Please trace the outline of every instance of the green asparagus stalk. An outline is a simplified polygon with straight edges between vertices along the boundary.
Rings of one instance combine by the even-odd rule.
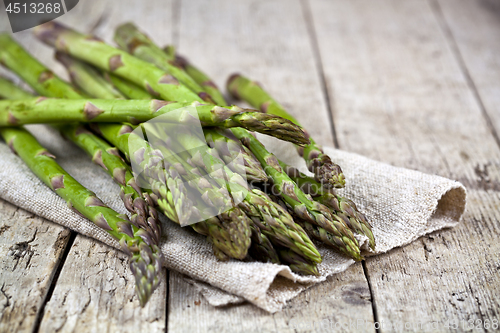
[[[213,164],[211,165],[214,169],[207,170],[211,176],[220,178],[213,178],[218,180],[222,179],[218,186],[210,182],[210,177],[202,177],[202,174],[196,165],[189,165],[189,157],[183,156],[182,152],[176,153],[177,144],[174,139],[166,141],[161,141],[162,145],[158,149],[167,157],[167,163],[174,165],[176,170],[187,180],[189,184],[199,192],[203,201],[210,203],[217,211],[211,215],[218,215],[220,222],[221,231],[228,231],[228,235],[222,234],[218,237],[211,236],[211,240],[216,247],[230,257],[241,259],[245,257],[251,242],[251,231],[250,227],[251,221],[244,212],[234,205],[233,199],[229,194],[229,186],[226,186],[224,171]],[[163,136],[163,131],[169,132],[169,128],[162,127],[162,129],[148,128],[147,133],[150,142],[155,142],[154,135],[161,137]],[[220,238],[227,240],[227,236],[230,236],[231,242],[224,244],[218,244],[217,242]],[[196,137],[191,133],[185,135],[191,138]],[[239,179],[235,179],[236,182],[244,182],[244,180]],[[154,133],[155,130],[161,130],[162,132]],[[183,134],[177,133],[176,138]],[[225,247],[229,245],[229,249]]]
[[[295,213],[302,219],[321,228],[330,234],[335,240],[335,247],[356,260],[361,260],[360,250],[357,241],[351,231],[340,218],[332,214],[328,208],[321,204],[314,201],[300,190],[296,184],[290,178],[281,168],[277,159],[272,153],[268,152],[265,148],[256,138],[246,131],[236,128],[232,130],[236,137],[253,152],[264,168],[266,172],[280,192],[281,197],[290,205]]]
[[[315,262],[321,262],[321,256],[312,242],[302,228],[295,224],[290,215],[280,206],[276,204],[264,193],[257,189],[249,189],[244,179],[239,175],[233,172],[227,167],[225,167],[223,161],[219,159],[217,152],[213,149],[203,146],[203,142],[199,138],[182,133],[180,133],[175,137],[185,150],[184,155],[191,155],[187,156],[178,155],[187,163],[191,163],[193,166],[202,168],[213,176],[220,186],[225,186],[229,184],[228,188],[232,195],[237,197],[241,196],[237,204],[258,226],[262,233],[270,239],[272,243],[280,246],[284,246]],[[213,167],[223,165],[223,170],[219,173]]]
[[[136,84],[145,89],[154,96],[166,100],[182,102],[191,102],[195,101],[204,102],[203,98],[196,94],[170,74],[152,64],[139,59],[123,51],[106,44],[101,40],[92,36],[86,36],[58,23],[51,21],[35,28],[35,35],[43,42],[61,51],[69,54],[98,68],[103,71],[110,72],[118,76],[131,81]],[[211,99],[207,98],[207,102],[211,102]]]
[[[254,107],[260,109],[261,111],[277,115],[289,120],[298,125],[300,123],[284,109],[284,107],[275,100],[258,84],[238,74],[234,74],[229,79],[227,83],[228,91],[236,98],[240,98],[244,100]],[[326,186],[331,186],[337,188],[342,188],[345,184],[345,178],[340,167],[332,161],[328,155],[324,153],[321,147],[317,145],[313,139],[306,133],[307,136],[310,140],[310,144],[303,147],[297,147],[299,153],[304,159],[310,171],[314,173],[316,180]]]
[[[153,96],[146,91],[140,87],[129,81],[107,72],[103,72],[102,74],[106,80],[112,84],[117,90],[128,99],[153,99]]]
[[[187,59],[176,54],[174,46],[166,46],[163,50],[167,55],[169,57],[170,61],[174,61],[174,64],[181,68],[192,78],[210,95],[217,105],[227,105],[227,104],[222,94],[216,85],[206,74],[190,63]]]
[[[188,221],[198,215],[197,209],[193,207],[193,203],[181,177],[173,167],[165,164],[160,151],[151,148],[147,142],[140,140],[146,147],[133,151],[135,161],[139,161],[139,169],[144,171],[144,175],[138,174],[133,175],[138,179],[143,179],[142,185],[149,185],[154,195],[152,197],[154,201],[165,215],[174,222],[179,223],[183,221]],[[131,160],[129,148],[131,140],[130,136],[134,130],[130,125],[122,124],[105,124],[99,123],[93,128],[126,156],[127,160]],[[144,181],[143,176],[147,177]]]
[[[166,185],[168,183],[178,189],[182,188],[181,184],[174,184],[175,180],[167,178],[163,164],[155,162],[151,159],[146,161],[143,157],[144,163],[144,169],[150,177],[147,180],[146,184],[154,190],[155,200],[152,200],[147,193],[143,194],[148,202],[155,203],[161,208],[163,213],[172,220],[179,221],[179,216],[176,210],[181,209],[181,218],[184,219],[191,215],[195,212],[190,206],[180,205],[177,197],[173,197],[171,192]],[[64,63],[74,81],[76,81],[81,89],[88,92],[94,97],[112,99],[118,97],[123,97],[121,94],[117,95],[113,86],[88,65],[79,61],[74,59],[71,56],[58,52],[58,59]],[[76,135],[73,133],[79,133],[83,131],[73,125],[64,130],[67,137],[72,140],[93,157],[97,152],[88,149],[93,149],[92,143],[89,146],[89,141],[93,141],[102,147],[106,151],[112,148],[103,141],[87,131],[82,135]],[[108,171],[114,170],[117,163],[122,163],[120,169],[127,170],[129,178],[134,180],[134,184],[137,185],[125,162],[121,161],[118,156],[106,156],[106,154],[100,152],[99,155],[102,166]],[[153,235],[159,232],[158,224],[153,225]],[[127,208],[131,206],[126,197],[122,196]],[[140,221],[147,221],[147,215],[142,214]],[[182,202],[189,203],[188,199]],[[106,162],[113,164],[108,166]],[[142,209],[141,213],[146,213]],[[148,227],[143,222],[144,227]]]
[[[355,203],[351,200],[333,193],[326,193],[318,197],[314,198],[314,200],[330,208],[336,216],[340,217],[349,228],[354,232],[368,237],[369,241],[369,245],[372,250],[375,250],[376,242],[372,230],[372,228],[365,215],[359,211]]]
[[[320,196],[326,193],[334,193],[335,190],[333,188],[324,186],[314,178],[308,176],[301,172],[297,169],[281,161],[279,161],[280,166],[283,170],[298,186],[303,192],[310,195],[314,197]]]
[[[107,81],[100,75],[98,71],[89,65],[59,51],[55,53],[55,57],[66,69],[71,79],[72,83],[84,92],[93,98],[112,99],[124,99],[124,96],[114,88],[114,86]]]
[[[0,128],[0,133],[9,146],[27,165],[35,175],[67,202],[71,209],[88,219],[107,232],[120,243],[122,250],[130,256],[130,267],[136,278],[136,291],[142,307],[159,284],[161,271],[161,253],[157,245],[149,241],[145,231],[132,225],[127,216],[119,214],[108,207],[91,192],[81,185],[62,168],[58,164],[50,153],[42,147],[29,132],[21,128]]]
[[[66,98],[73,99],[84,98],[84,96],[74,89],[68,89],[67,83],[61,80],[45,66],[35,59],[29,54],[16,42],[12,38],[9,34],[4,33],[0,35],[0,63],[19,75],[28,85],[36,90],[36,92],[42,96],[48,96],[60,98]]]
[[[115,31],[114,40],[121,49],[144,61],[154,65],[169,74],[197,94],[204,100],[213,104],[215,104],[210,95],[189,75],[180,67],[176,66],[170,57],[152,42],[148,36],[143,33],[132,23],[125,23],[125,24],[118,26]]]
[[[122,160],[117,149],[113,147],[87,130],[81,125],[74,125],[60,128],[62,134],[83,149],[88,155],[92,157],[92,161],[103,168],[121,188],[120,196],[126,207],[131,213],[131,222],[136,226],[148,231],[147,237],[150,237],[155,244],[159,245],[161,235],[160,226],[157,213],[152,200],[147,193],[143,193],[129,169],[128,165]]]
[[[37,123],[105,122],[129,122],[135,124],[149,120],[169,113],[179,115],[179,118],[170,120],[176,122],[197,122],[196,116],[203,126],[218,126],[223,128],[242,127],[252,131],[256,131],[299,144],[307,144],[308,140],[304,136],[301,128],[282,118],[257,112],[250,111],[234,106],[224,108],[217,106],[192,103],[179,103],[154,100],[140,100],[70,99],[36,98],[31,100],[13,101],[0,101],[0,126],[16,126]],[[197,114],[190,114],[191,107],[196,109]]]
[[[226,131],[223,135],[215,129],[205,129],[204,132],[206,140],[210,148],[212,148],[216,150],[220,157],[232,171],[243,176],[244,174],[248,181],[264,182],[268,179],[266,174],[259,162],[247,147],[243,146],[234,136],[230,137],[231,133]]]
[[[262,233],[261,229],[254,223],[251,224],[252,234],[252,242],[250,248],[248,252],[251,257],[256,260],[263,262],[268,262],[278,264],[280,264],[280,260],[278,254],[276,250],[269,239],[266,235]]]
[[[330,208],[336,216],[340,217],[349,228],[354,232],[368,237],[370,247],[374,250],[376,244],[370,223],[368,221],[365,215],[360,212],[353,201],[339,195],[335,193],[333,189],[326,189],[312,177],[307,176],[295,168],[288,165],[281,161],[279,161],[281,167],[288,175],[299,187],[305,193],[309,194],[314,197],[314,200]]]
[[[151,203],[151,199],[147,197],[143,200],[141,192],[127,166],[120,158],[117,150],[88,132],[82,126],[76,125],[59,128],[63,134],[82,148],[92,157],[94,162],[104,168],[110,175],[121,187],[121,197],[124,202],[126,207],[131,213],[131,221],[135,226],[140,227],[149,232],[149,234],[143,234],[142,237],[148,237],[149,243],[154,242],[158,246],[160,235],[158,217],[155,209],[147,201]],[[0,79],[0,96],[4,98],[8,98],[15,99],[33,95],[17,87],[10,82]],[[12,92],[8,95],[3,95],[3,92]]]
[[[51,73],[48,69],[26,52],[22,47],[9,37],[2,41],[6,42],[0,48],[0,56],[4,65],[15,72],[31,85],[32,88],[39,93],[51,96],[71,98],[82,98],[83,96],[71,86],[53,74],[52,74],[45,80],[40,80],[40,73]],[[160,230],[157,214],[153,207],[147,207],[151,204],[149,197],[145,197],[145,202],[141,199],[128,197],[130,193],[126,193],[122,198],[126,207],[132,209],[132,218],[134,223],[145,228],[141,235],[145,241],[155,240],[156,245],[159,242]],[[137,284],[136,288],[140,300],[145,304],[158,284],[148,284],[152,289],[144,290],[143,286]],[[138,267],[131,266],[137,283],[141,283],[146,273],[143,268],[135,269]],[[160,266],[163,257],[158,247],[149,249],[157,259]],[[116,176],[119,177],[120,170],[114,169],[117,173]],[[75,131],[78,125],[70,125]],[[125,182],[132,185],[130,178]],[[108,147],[104,147],[101,151],[106,151]],[[145,262],[149,262],[147,257],[144,257]]]
[[[19,99],[26,99],[33,98],[32,94],[18,87],[12,82],[2,77],[0,77],[0,98],[5,99],[10,99],[14,100]]]
[[[217,217],[210,218],[192,225],[193,229],[197,232],[208,236],[214,247],[214,251],[219,259],[224,259],[226,256],[239,259],[245,258],[250,244],[249,239],[250,231],[246,231],[245,226],[248,221],[239,215],[229,211]],[[131,126],[127,125],[113,124],[104,124],[100,123],[96,125],[98,131],[109,141],[127,156],[129,155],[129,137],[133,130]],[[184,182],[181,178],[176,178],[171,181],[176,181],[175,186],[170,184],[159,190],[167,191],[169,188],[173,191],[181,191],[184,186]],[[169,169],[168,174],[175,175],[175,171],[180,168],[177,165],[177,168]],[[183,198],[180,194],[174,194],[170,196]],[[153,199],[158,200],[159,195],[153,195]],[[217,207],[225,204],[217,203]],[[205,203],[200,203],[196,206],[201,206]],[[178,219],[173,221],[178,223]],[[159,204],[161,208],[161,202]]]
[[[6,60],[3,64],[13,71],[30,84],[33,89],[44,96],[58,97],[63,96],[74,99],[82,97],[76,89],[53,74],[48,80],[41,82],[39,79],[39,72],[46,73],[50,71],[35,59],[10,37],[5,39],[5,43],[0,48],[0,56]],[[96,80],[92,74],[92,72],[88,72],[85,64],[78,63],[67,56],[60,54],[58,59],[64,62],[67,66],[71,66],[73,79],[86,89],[94,94],[98,94],[104,98],[113,96],[110,91],[112,88],[102,81]],[[149,215],[147,210],[142,209],[138,212],[140,216],[137,219],[154,223],[151,228],[153,238],[159,238],[159,221],[155,218],[155,214]],[[68,126],[68,131],[76,133],[80,131],[78,125],[72,124]],[[86,132],[86,137],[93,136],[94,141],[99,142],[100,139]],[[123,202],[128,209],[130,205],[127,200]],[[104,147],[104,151],[111,149],[111,147]],[[78,146],[82,143],[75,142]],[[143,200],[150,201],[147,197]],[[71,136],[76,139],[77,136]],[[47,81],[51,82],[47,85]],[[24,62],[21,65],[20,61]],[[127,179],[127,182],[131,180]]]
[[[316,263],[309,261],[301,256],[295,252],[287,249],[283,249],[279,251],[279,257],[282,262],[287,263],[290,267],[292,271],[300,273],[306,275],[311,275],[320,276],[316,266]]]

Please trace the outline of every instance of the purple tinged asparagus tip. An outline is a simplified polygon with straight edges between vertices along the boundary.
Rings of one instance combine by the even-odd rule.
[[[117,70],[119,68],[125,65],[124,64],[122,61],[121,56],[122,55],[114,55],[116,56],[112,56],[109,60],[109,68],[111,72],[113,72]]]
[[[38,81],[39,83],[43,83],[48,80],[54,77],[54,75],[51,71],[47,70],[45,71],[43,71],[39,76]]]
[[[11,125],[15,125],[17,124],[19,120],[15,117],[13,115],[9,110],[7,123]]]
[[[98,214],[95,218],[94,223],[101,228],[107,230],[111,231],[112,229],[109,225],[107,221],[102,213],[98,213]]]
[[[102,150],[98,149],[100,150],[97,150],[92,158],[92,161],[96,164],[98,165],[105,170],[108,171],[108,169],[104,163],[103,164],[102,155]]]
[[[160,109],[169,104],[174,103],[171,101],[167,101],[155,99],[153,101],[152,99],[151,105],[152,111],[153,109],[155,114],[159,109]]]
[[[89,207],[93,207],[97,206],[102,207],[107,207],[100,199],[95,196],[89,196],[85,201],[85,206]]]
[[[179,85],[179,81],[173,76],[169,74],[166,74],[162,76],[158,81],[159,84],[166,84]]]
[[[43,150],[39,152],[38,151],[37,156],[45,156],[49,157],[53,159],[56,159],[56,156],[55,156],[46,150]]]
[[[93,104],[90,102],[86,102],[84,107],[83,112],[84,115],[87,120],[91,120],[103,113],[105,111],[98,108]]]
[[[113,178],[117,183],[122,185],[126,185],[126,174],[127,170],[124,168],[115,168],[113,171]]]
[[[61,174],[53,177],[50,179],[50,183],[54,191],[58,189],[64,188],[64,175]]]

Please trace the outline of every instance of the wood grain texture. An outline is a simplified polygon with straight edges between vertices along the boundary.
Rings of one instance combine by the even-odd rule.
[[[69,230],[27,212],[0,199],[0,332],[31,332],[35,326],[37,315],[41,310],[47,296],[49,288],[53,280],[58,265],[62,257],[70,235]]]
[[[91,330],[100,332],[133,331],[162,332],[165,328],[167,275],[161,276],[161,284],[145,308],[141,309],[134,290],[134,279],[128,267],[128,260],[124,254],[100,243],[82,236],[78,236],[61,273],[52,297],[47,304],[40,328],[43,332]],[[171,20],[164,15],[171,12],[171,1],[139,2],[134,1],[106,2],[93,0],[84,2],[64,17],[64,22],[81,31],[93,33],[111,44],[115,26],[131,20],[146,31],[150,31],[153,37],[165,43],[171,40]],[[91,22],[85,22],[84,15],[89,13],[95,19]],[[133,20],[140,17],[141,21]]]
[[[163,332],[166,320],[165,302],[167,289],[164,276],[161,284],[144,308],[140,307],[135,292],[135,280],[129,268],[127,255],[110,247],[83,236],[78,236],[75,241],[68,255],[50,300],[46,305],[44,314],[40,327],[40,332],[80,332],[84,331],[105,332]]]
[[[310,1],[311,7],[331,96],[340,147],[386,162],[452,178],[462,181],[468,189],[468,210],[461,224],[456,228],[435,233],[407,246],[367,260],[368,276],[373,290],[378,320],[384,323],[383,331],[400,331],[403,324],[408,323],[408,331],[429,331],[436,325],[440,331],[454,330],[446,327],[447,320],[499,320],[500,266],[500,247],[497,241],[500,196],[494,185],[499,183],[500,152],[481,111],[480,106],[463,73],[437,17],[428,3],[420,1],[386,1],[377,2],[355,1]]]
[[[237,72],[261,83],[266,90],[289,110],[305,128],[309,129],[319,144],[333,145],[333,140],[329,117],[315,61],[302,8],[298,0],[286,1],[280,0],[264,1],[260,0],[242,1],[219,0],[215,3],[206,1],[180,1],[180,24],[178,34],[179,45],[178,49],[179,53],[187,56],[191,61],[210,75],[220,88],[225,92],[225,83],[230,74]]]
[[[57,285],[51,298],[46,305],[40,327],[42,332],[83,330],[102,331],[140,331],[159,332],[164,330],[166,310],[166,276],[162,276],[160,289],[153,296],[149,305],[143,309],[139,309],[139,303],[134,294],[134,279],[128,268],[126,256],[118,251],[82,236],[77,236],[75,243],[76,248],[72,248],[67,264],[61,272]],[[132,9],[138,2],[130,1],[122,1],[118,7],[116,3],[91,0],[87,0],[80,3],[74,10],[62,17],[60,21],[82,32],[92,32],[111,42],[115,26],[133,18],[138,14],[158,30],[153,31],[156,38],[166,42],[170,40],[171,20],[161,20],[162,13],[153,9],[159,6],[159,2],[138,6],[136,11]],[[31,53],[61,77],[68,78],[64,68],[53,59],[53,50],[45,46],[33,37],[32,30],[14,34],[14,37]],[[51,275],[44,271],[38,272],[33,269],[33,276],[47,276],[49,286]],[[162,1],[161,4],[166,12],[171,12],[170,8],[171,2]],[[20,293],[18,311],[21,315],[25,308],[21,304],[23,297]],[[47,240],[43,247],[52,248],[51,242]],[[45,301],[43,296],[39,301],[38,309]],[[136,22],[140,26],[147,28],[147,24]],[[52,244],[58,239],[54,235]],[[86,250],[85,255],[78,255]],[[7,30],[4,24],[2,30]],[[11,320],[14,326],[15,321]]]
[[[500,231],[500,151],[490,128],[499,129],[499,93],[498,4],[490,0],[466,1],[441,0],[437,2],[384,0],[376,2],[310,0],[186,1],[110,1],[84,0],[61,20],[82,31],[93,31],[110,43],[114,26],[131,19],[161,45],[176,42],[180,52],[213,77],[222,88],[229,73],[237,71],[259,81],[301,121],[321,143],[331,145],[333,140],[326,100],[322,93],[321,72],[323,68],[340,147],[382,161],[456,179],[465,183],[469,193],[468,210],[460,227],[434,233],[407,246],[367,260],[366,265],[376,308],[374,319],[368,285],[361,265],[356,265],[301,294],[289,303],[282,312],[270,315],[248,304],[222,308],[211,307],[180,275],[171,272],[168,291],[168,317],[166,313],[167,285],[165,279],[146,309],[138,310],[133,291],[133,281],[122,253],[78,235],[62,270],[51,298],[46,306],[39,331],[167,331],[176,332],[373,331],[373,320],[383,322],[381,332],[408,331],[446,331],[447,319],[458,323],[458,331],[467,331],[470,325],[467,320],[500,320],[500,248],[496,236]],[[0,202],[0,250],[3,255],[0,273],[0,331],[30,331],[67,242],[67,230]],[[57,73],[66,77],[62,68],[52,60],[52,50],[35,41],[27,30],[14,37]],[[318,67],[308,24],[314,25],[322,62]],[[0,3],[0,30],[6,30],[6,16]],[[473,331],[482,331],[483,323]]]
[[[333,145],[333,137],[314,54],[303,9],[299,1],[246,1],[236,2],[227,0],[214,3],[199,1],[181,1],[178,35],[179,52],[188,56],[192,62],[210,75],[222,89],[230,73],[239,72],[258,81],[296,117],[322,144]],[[361,265],[356,265],[344,273],[340,274],[317,286],[306,291],[290,302],[282,312],[271,315],[248,304],[222,309],[215,309],[199,296],[195,289],[173,273],[170,282],[168,328],[169,332],[189,332],[218,331],[226,332],[293,331],[299,324],[314,331],[321,331],[320,323],[344,324],[351,320],[365,320],[368,324],[359,331],[374,332],[372,311],[367,282]],[[195,321],[185,320],[187,312],[199,319]]]
[[[500,76],[500,28],[500,2],[492,0],[457,1],[441,0],[436,2],[438,11],[442,12],[444,24],[449,30],[454,43],[456,44],[459,55],[463,62],[464,68],[470,78],[486,112],[491,119],[496,134],[500,133],[500,87],[498,83]]]
[[[185,282],[179,274],[172,272],[170,275],[168,332],[321,332],[330,331],[341,332],[352,331],[349,326],[354,324],[358,332],[374,332],[374,327],[371,306],[370,294],[360,263],[352,266],[345,272],[331,276],[328,280],[313,287],[300,294],[288,303],[281,312],[270,314],[247,303],[234,306],[218,308],[212,307],[199,293],[196,288]],[[196,320],[186,320],[186,318],[196,318]]]

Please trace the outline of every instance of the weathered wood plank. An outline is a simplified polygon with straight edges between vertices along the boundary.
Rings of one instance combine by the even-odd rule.
[[[361,264],[355,264],[343,273],[334,275],[326,281],[307,290],[290,301],[282,311],[274,314],[269,314],[248,303],[228,307],[216,308],[210,305],[199,293],[196,288],[185,282],[181,275],[170,272],[169,299],[168,332],[322,332],[326,331],[345,332],[353,331],[360,332],[374,332],[374,325],[371,310],[370,294],[362,270]],[[186,318],[196,318],[196,320],[186,320]]]
[[[70,231],[58,225],[35,216],[0,199],[0,248],[2,261],[0,265],[0,277],[2,304],[2,308],[0,316],[0,331],[31,332],[36,326],[58,267],[63,259],[64,251],[69,241]],[[0,6],[0,31],[11,31],[3,2]],[[34,44],[27,36],[26,32],[16,33],[15,38],[19,40],[32,49]],[[13,77],[0,67],[0,74]]]
[[[127,258],[121,253],[86,237],[77,236],[75,243],[78,247],[71,250],[68,263],[61,272],[59,281],[45,310],[40,327],[41,331],[67,330],[117,331],[140,330],[156,332],[164,330],[166,310],[166,277],[162,276],[162,285],[152,298],[150,303],[144,310],[138,307],[138,302],[134,295],[134,281],[127,265]],[[155,6],[170,6],[172,2],[158,1],[147,5],[131,1],[122,1],[119,6],[100,1],[86,1],[80,3],[76,8],[59,20],[80,31],[100,33],[106,41],[111,42],[114,26],[134,18],[138,13],[149,22],[151,27],[158,29],[154,34],[156,38],[161,39],[171,31],[170,20],[160,20],[162,11],[155,11]],[[53,50],[40,43],[32,35],[30,30],[15,34],[15,38],[34,55],[59,75],[66,78],[67,76],[63,68],[53,58]],[[20,305],[17,309],[21,314],[26,308]],[[40,247],[52,248],[49,241]],[[37,276],[49,275],[41,271]]]
[[[0,199],[0,328],[1,332],[32,332],[38,314],[45,301],[50,286],[52,282],[58,265],[62,257],[70,236],[69,230],[27,212]]]
[[[102,332],[127,331],[136,331],[159,332],[165,329],[167,275],[161,277],[161,285],[145,308],[141,309],[135,296],[134,279],[129,269],[127,257],[120,252],[91,239],[78,235],[62,270],[51,299],[47,304],[40,328],[41,332],[87,330]],[[167,43],[171,38],[171,21],[164,18],[164,12],[170,12],[172,1],[150,1],[146,3],[133,1],[122,1],[118,4],[93,0],[82,2],[72,11],[64,16],[62,21],[74,28],[81,31],[94,33],[111,44],[115,26],[131,20],[162,42]],[[94,20],[87,22],[81,15],[88,16],[89,11]],[[50,68],[61,68],[57,63]]]
[[[470,77],[486,112],[492,120],[492,124],[497,134],[497,140],[500,132],[500,87],[498,83],[500,75],[500,30],[500,2],[491,0],[459,1],[440,0],[436,2],[436,10],[444,16],[444,23],[451,33],[452,42],[456,43],[460,57],[464,63],[466,71]]]
[[[300,1],[236,1],[222,0],[216,4],[204,1],[181,1],[178,35],[179,52],[187,57],[195,64],[211,75],[218,85],[223,87],[228,76],[234,72],[239,72],[262,83],[265,88],[287,107],[322,144],[333,145],[332,131],[311,44],[302,7]],[[361,265],[355,265],[344,273],[331,278],[327,281],[306,291],[290,302],[282,312],[270,315],[249,304],[219,309],[213,308],[188,284],[175,274],[171,273],[169,300],[168,332],[186,332],[219,331],[223,332],[292,331],[297,327],[312,328],[305,331],[321,331],[320,322],[339,325],[362,320],[369,323],[358,331],[373,332],[373,318],[368,286]],[[197,320],[186,320],[186,318],[197,318]]]
[[[484,118],[477,100],[471,90],[430,5],[426,2],[389,0],[376,2],[356,1],[319,1],[310,1],[329,88],[340,147],[393,164],[458,179],[467,186],[469,194],[468,210],[462,223],[454,229],[437,232],[410,245],[367,260],[368,275],[373,291],[379,321],[385,323],[381,331],[401,331],[408,322],[407,331],[429,331],[436,325],[439,331],[454,330],[447,323],[467,325],[466,320],[499,320],[500,277],[498,273],[500,257],[500,247],[497,241],[500,196],[495,184],[499,184],[500,152]],[[476,330],[482,331],[483,323]]]
[[[164,331],[166,320],[165,304],[167,288],[164,277],[161,284],[144,308],[140,307],[135,292],[135,280],[129,268],[127,255],[110,247],[83,236],[78,236],[68,255],[50,300],[46,305],[40,328],[40,332],[76,332],[83,331],[106,332],[160,332]]]
[[[314,132],[314,136],[320,144],[333,145],[332,132],[329,117],[318,74],[303,12],[299,0],[287,1],[278,0],[266,1],[256,0],[237,2],[226,0],[221,0],[216,3],[197,1],[180,1],[180,19],[178,51],[211,76],[221,89],[225,92],[225,83],[230,74],[238,72],[258,81],[298,119],[303,126]]]

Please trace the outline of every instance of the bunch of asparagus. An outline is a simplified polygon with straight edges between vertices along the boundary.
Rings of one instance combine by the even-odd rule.
[[[118,27],[115,35],[116,49],[93,36],[87,36],[52,21],[37,27],[35,34],[40,40],[56,49],[56,58],[68,71],[71,83],[65,82],[28,53],[7,34],[0,35],[0,63],[16,74],[36,92],[36,96],[19,88],[6,79],[0,80],[0,133],[5,141],[43,182],[69,203],[69,207],[105,230],[119,242],[130,257],[130,266],[136,280],[136,289],[141,305],[145,304],[158,284],[162,261],[159,245],[162,236],[158,214],[162,213],[175,223],[186,224],[195,232],[206,236],[218,260],[241,259],[285,264],[300,274],[319,275],[317,265],[322,259],[312,239],[325,244],[356,260],[363,260],[355,233],[368,237],[370,248],[376,247],[369,222],[352,201],[337,194],[334,188],[341,188],[346,184],[341,168],[330,159],[291,115],[259,85],[240,75],[232,75],[226,84],[230,93],[260,110],[228,106],[223,95],[209,77],[178,54],[172,46],[160,48],[130,22]],[[120,187],[120,196],[130,215],[121,215],[111,209],[69,175],[22,125],[34,123],[50,124],[87,153],[94,163],[102,167]],[[295,144],[313,176],[308,176],[280,161],[251,133],[260,132]],[[201,133],[175,130],[198,119],[203,128]],[[154,127],[148,121],[160,116],[177,120]]]

